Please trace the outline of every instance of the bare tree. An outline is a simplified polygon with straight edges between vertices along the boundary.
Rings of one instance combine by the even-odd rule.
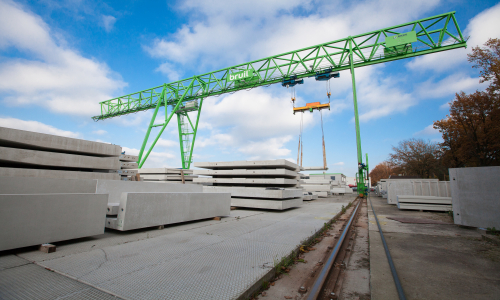
[[[394,153],[390,154],[390,162],[401,168],[402,174],[410,176],[417,176],[421,178],[426,178],[441,177],[445,172],[440,161],[440,157],[442,152],[438,143],[412,138],[412,139],[401,141],[396,147],[392,147]]]

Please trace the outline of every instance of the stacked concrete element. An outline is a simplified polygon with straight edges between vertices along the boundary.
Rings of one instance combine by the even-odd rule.
[[[31,246],[96,235],[104,233],[105,212],[108,201],[108,194],[96,195],[96,180],[66,180],[46,178],[22,177],[0,177],[0,225],[2,229],[0,233],[0,251],[22,247]]]
[[[331,194],[337,194],[342,195],[346,193],[352,193],[351,189],[346,190],[346,176],[340,173],[325,173],[321,174],[311,174],[306,177],[303,181],[302,188],[306,191],[312,192],[320,197],[326,197]]]
[[[449,169],[453,207],[454,220],[455,224],[483,228],[493,228],[500,229],[500,220],[499,216],[500,208],[500,191],[497,186],[500,181],[500,167],[497,166],[493,167],[457,168]]]
[[[124,163],[120,161],[121,146],[58,136],[0,127],[0,175],[6,176],[60,178],[83,179],[120,179],[119,171]]]
[[[240,207],[261,208],[282,210],[302,205],[303,199],[303,190],[299,188],[300,181],[299,166],[282,158],[277,160],[256,161],[214,162],[203,162],[194,164],[195,167],[204,168],[207,170],[194,170],[195,175],[212,176],[211,178],[205,177],[194,178],[194,183],[212,184],[212,186],[203,186],[203,192],[218,193],[231,192],[231,205]]]
[[[106,212],[106,227],[122,231],[189,221],[228,215],[230,210],[230,193],[203,194],[203,188],[199,185],[185,185],[173,183],[166,183],[160,184],[153,182],[133,182],[102,180],[97,180],[96,193],[101,194],[110,194]]]
[[[452,211],[452,198],[450,197],[421,196],[410,195],[397,195],[397,205],[399,209],[418,210],[441,211]]]
[[[137,176],[137,171],[138,163],[137,165],[138,157],[139,156],[132,155],[128,155],[123,153],[119,155],[120,165],[120,170],[116,171],[120,174],[121,180],[130,181],[141,181],[142,178],[138,177]]]
[[[387,187],[387,200],[388,204],[397,204],[397,196],[400,195],[428,196],[439,197],[448,197],[451,195],[450,186],[449,182],[445,181],[440,181],[437,179],[386,179]]]
[[[186,169],[166,168],[144,168],[142,169],[137,169],[138,172],[143,179],[144,177],[144,181],[154,181],[164,183],[168,182],[169,183],[184,183],[191,184],[193,183],[193,179],[199,177],[193,175],[193,170]]]

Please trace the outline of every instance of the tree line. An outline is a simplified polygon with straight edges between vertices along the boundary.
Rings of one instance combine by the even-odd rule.
[[[468,61],[472,64],[472,68],[480,69],[480,82],[486,82],[490,85],[483,91],[477,91],[471,94],[460,92],[455,94],[455,98],[451,101],[449,114],[443,119],[434,122],[432,126],[441,133],[443,142],[439,143],[413,138],[401,141],[398,145],[392,147],[393,153],[389,154],[389,159],[377,165],[370,173],[373,185],[383,178],[387,178],[391,175],[415,176],[421,178],[438,178],[442,180],[448,180],[448,168],[491,166],[500,166],[500,39],[489,39],[482,48],[478,46],[472,49],[472,53],[468,54]]]

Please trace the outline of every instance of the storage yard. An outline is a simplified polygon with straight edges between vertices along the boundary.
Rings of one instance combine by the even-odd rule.
[[[362,152],[355,80],[355,68],[466,47],[468,39],[463,37],[454,14],[451,12],[246,63],[100,102],[100,114],[92,118],[98,121],[149,110],[153,112],[143,141],[131,156],[129,148],[114,144],[4,127],[0,127],[0,293],[0,299],[322,299],[390,300],[395,299],[500,299],[500,193],[496,186],[500,179],[500,166],[446,168],[445,175],[429,171],[421,176],[406,176],[405,169],[394,169],[372,183],[367,154]],[[216,161],[198,159],[193,153],[204,99],[277,83],[291,91],[292,114],[301,114],[297,160],[288,158]],[[349,71],[352,83],[356,140],[356,177],[349,177],[332,168],[342,166],[343,162],[328,166],[322,110],[330,109],[330,79],[340,78],[340,71]],[[175,168],[153,163],[145,164],[175,113],[177,120],[181,165]],[[303,166],[303,115],[308,112],[321,122],[323,165],[318,167]],[[295,87],[309,78],[326,83],[328,103],[314,102],[296,108]],[[166,110],[160,124],[156,118],[161,108]]]

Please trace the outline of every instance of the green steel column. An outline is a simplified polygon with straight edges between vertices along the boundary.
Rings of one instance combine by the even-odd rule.
[[[358,169],[358,179],[357,190],[359,195],[363,195],[362,194],[365,190],[364,175],[363,169],[359,169],[360,164],[362,164],[362,160],[361,141],[360,134],[359,121],[356,91],[355,78],[353,60],[352,42],[352,38],[349,36],[349,47],[350,53],[349,51],[350,68],[352,81],[353,95],[354,108],[355,122],[356,137],[357,145]]]
[[[196,123],[194,128],[193,129],[193,138],[192,140],[190,152],[188,164],[187,168],[189,169],[192,158],[195,141],[197,133],[197,130],[201,113],[202,106],[203,102],[203,98],[201,98],[200,101]]]
[[[182,119],[181,113],[177,113],[178,129],[179,137],[180,149],[182,165],[182,169],[185,169],[185,165],[184,148],[182,136],[183,136],[182,134],[181,117]]]

